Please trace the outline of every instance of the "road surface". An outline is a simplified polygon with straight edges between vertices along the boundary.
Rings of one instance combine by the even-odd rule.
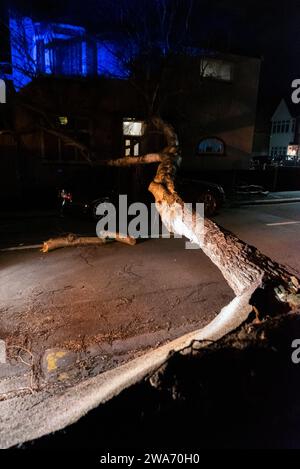
[[[286,265],[287,267],[300,275],[300,203],[289,203],[285,204],[260,205],[237,208],[223,209],[219,215],[214,218],[217,223],[233,232],[246,242],[255,246],[264,253],[278,262]]]
[[[4,340],[14,356],[17,349],[27,350],[33,355],[37,371],[46,350],[57,348],[77,353],[79,361],[84,362],[81,377],[90,376],[111,368],[143,352],[205,325],[217,315],[222,307],[229,303],[234,295],[217,269],[200,250],[186,250],[184,239],[153,239],[142,241],[134,246],[114,243],[98,247],[65,248],[44,254],[36,250],[3,252],[1,256],[0,287],[0,337]]]
[[[183,334],[202,327],[212,320],[233,297],[233,293],[219,272],[202,252],[184,249],[184,241],[176,239],[145,240],[132,247],[116,243],[96,248],[70,248],[43,254],[36,250],[2,252],[0,259],[0,337],[5,339],[10,351],[9,358],[15,355],[18,346],[32,354],[38,379],[39,365],[46,350],[57,348],[74,352],[81,365],[81,378],[102,372]],[[296,274],[300,275],[300,203],[263,205],[239,208],[225,209],[215,218],[217,222],[277,261],[283,263]],[[44,214],[41,218],[6,219],[2,225],[2,247],[16,245],[21,241],[37,243],[48,237],[69,231],[94,234],[94,222],[62,219]],[[25,351],[22,360],[29,361]]]

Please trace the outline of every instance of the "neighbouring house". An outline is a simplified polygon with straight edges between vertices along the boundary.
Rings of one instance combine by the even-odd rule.
[[[150,150],[159,150],[162,143],[155,131],[145,126],[146,114],[143,98],[132,83],[131,77],[124,66],[125,60],[118,62],[118,53],[124,46],[111,38],[103,40],[87,40],[84,28],[70,25],[35,23],[27,18],[20,22],[27,41],[31,46],[31,55],[26,58],[33,68],[31,77],[24,69],[24,59],[16,41],[11,41],[11,77],[18,91],[11,117],[19,138],[15,144],[16,165],[22,180],[22,187],[53,187],[74,173],[81,173],[88,164],[83,156],[79,146],[73,145],[58,134],[62,133],[91,147],[94,160],[118,157],[122,155],[138,155]],[[181,144],[184,169],[197,172],[212,170],[226,171],[249,168],[252,150],[260,67],[260,59],[238,55],[187,49],[185,53],[173,57],[164,73],[165,82],[160,85],[160,103],[159,111],[164,118],[172,123],[177,130]],[[5,152],[8,136],[3,134],[0,138],[1,153]],[[11,34],[21,26],[13,17],[10,21]],[[45,127],[45,116],[51,123],[51,132]],[[5,172],[1,168],[0,174],[5,178]],[[134,48],[129,52],[134,55]]]
[[[197,74],[197,66],[194,70],[194,82],[193,91],[184,104],[185,114],[188,118],[180,123],[179,133],[183,147],[184,165],[189,168],[201,171],[248,169],[250,165],[253,142],[260,68],[260,59],[232,54],[222,55],[211,58],[202,60],[206,68],[202,81]]]
[[[297,106],[291,103],[287,104],[284,98],[281,100],[271,118],[271,125],[269,145],[269,155],[276,161],[281,161],[287,164],[298,164],[300,159],[299,118],[299,111]]]

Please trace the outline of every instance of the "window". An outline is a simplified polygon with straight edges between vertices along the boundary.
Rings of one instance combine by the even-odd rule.
[[[222,60],[212,59],[202,59],[200,68],[201,66],[200,72],[202,77],[207,78],[211,78],[220,80],[225,81],[232,81],[232,67],[231,63]]]
[[[66,116],[59,116],[58,119],[60,125],[62,126],[66,126],[68,123],[68,117]]]
[[[282,156],[286,156],[287,154],[287,147],[285,146],[275,146],[271,148],[271,156],[273,157]]]
[[[273,121],[272,126],[272,133],[289,133],[290,129],[290,120],[283,120],[281,121]]]
[[[40,39],[39,38],[36,42],[37,63],[37,65],[38,72],[44,73],[45,69],[45,50],[44,41]]]
[[[43,132],[42,151],[42,156],[47,160],[51,161],[55,161],[59,160],[60,150],[60,142],[58,138],[46,132]]]
[[[127,118],[123,120],[123,134],[124,142],[125,156],[138,156],[140,153],[140,147],[141,137],[144,135],[145,125],[143,121],[136,120],[132,118]]]
[[[198,153],[201,154],[211,154],[224,155],[225,151],[224,150],[224,144],[220,139],[213,137],[212,138],[208,138],[204,139],[199,143],[198,148]]]
[[[44,131],[43,130],[41,140],[41,155],[46,160],[56,162],[71,162],[84,161],[83,157],[80,151],[76,146],[71,144],[68,140]],[[71,139],[90,147],[90,137],[89,124],[90,122],[88,118],[76,117],[71,118],[65,115],[57,116],[56,125],[63,128],[63,134]]]
[[[289,145],[287,151],[287,155],[290,157],[296,157],[298,154],[299,149],[299,145]]]
[[[127,119],[123,120],[123,135],[126,136],[142,136],[144,132],[144,123],[141,121],[137,121],[133,119]]]

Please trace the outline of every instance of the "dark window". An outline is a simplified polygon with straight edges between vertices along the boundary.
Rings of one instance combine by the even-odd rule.
[[[201,154],[217,154],[222,155],[225,153],[224,144],[220,139],[213,137],[204,139],[199,143],[198,148],[198,153]]]
[[[285,133],[288,133],[289,132],[290,122],[289,120],[286,120],[285,125]]]
[[[59,139],[57,137],[50,134],[44,131],[43,136],[44,140],[43,144],[44,152],[44,158],[48,160],[56,161],[60,159]]]
[[[44,41],[42,40],[37,40],[36,44],[37,58],[37,68],[40,73],[44,73],[46,68],[45,67],[45,50]]]

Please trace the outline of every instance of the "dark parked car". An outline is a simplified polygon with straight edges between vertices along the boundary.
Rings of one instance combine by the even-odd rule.
[[[106,195],[101,195],[95,191],[94,193],[91,192],[81,191],[77,189],[67,188],[69,189],[60,189],[58,195],[60,202],[60,206],[61,214],[64,215],[68,214],[71,215],[81,215],[90,217],[97,218],[96,212],[97,208],[100,203],[109,202],[115,203],[115,197],[112,191],[108,191]]]
[[[69,185],[64,188],[59,190],[60,205],[62,214],[78,214],[85,215],[97,218],[96,209],[99,204],[105,202],[111,202],[118,207],[118,192],[113,189],[105,189],[99,185],[87,187],[81,184],[75,186]],[[225,199],[225,194],[223,189],[220,185],[210,182],[182,177],[178,176],[176,183],[178,191],[183,198],[185,202],[192,203],[204,203],[205,215],[210,216],[215,214],[223,204]]]
[[[224,203],[225,199],[225,194],[224,189],[220,185],[213,183],[201,180],[193,179],[189,178],[179,177],[177,182],[179,191],[183,198],[187,202],[200,203],[204,203],[205,216],[212,216],[221,208]]]

